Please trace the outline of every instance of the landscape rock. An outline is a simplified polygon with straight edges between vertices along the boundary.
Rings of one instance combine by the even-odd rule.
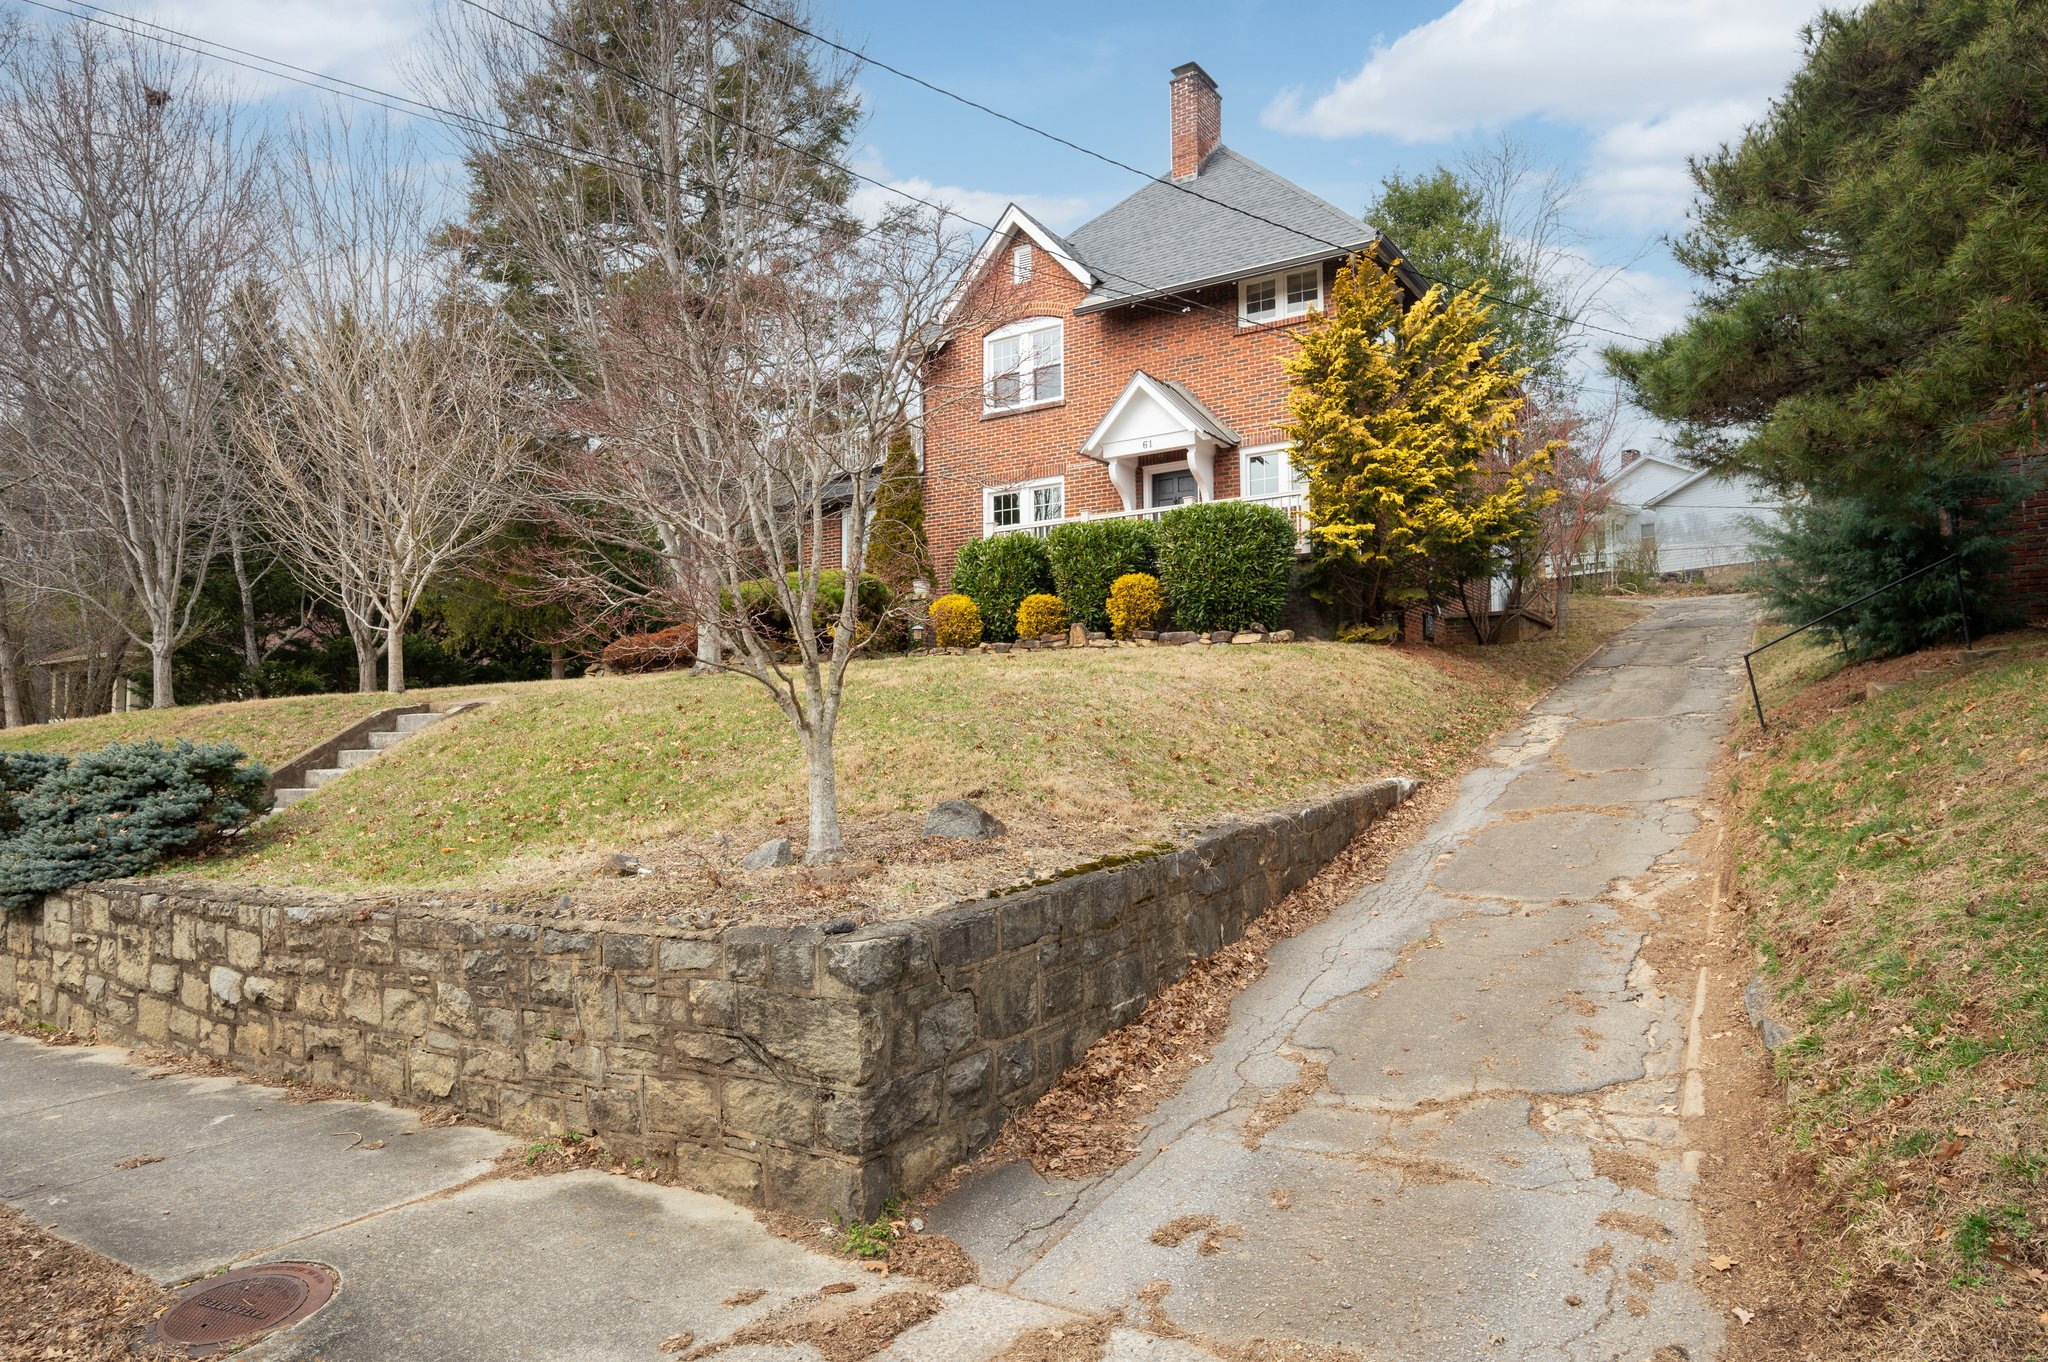
[[[1206,635],[1207,641],[1212,644],[1227,644],[1233,641],[1233,632],[1228,630],[1215,630]]]
[[[1065,642],[1070,646],[1077,647],[1084,646],[1088,641],[1088,632],[1082,624],[1076,622],[1070,626]]]
[[[1770,996],[1763,977],[1759,976],[1752,980],[1743,995],[1744,1006],[1752,1025],[1756,1027],[1767,1049],[1775,1050],[1791,1038],[1791,1032],[1769,1014]]]
[[[741,861],[744,869],[763,869],[785,867],[794,863],[792,843],[787,838],[776,838],[765,842]]]
[[[613,852],[605,858],[604,867],[607,872],[620,876],[630,876],[653,873],[638,858],[622,852]]]
[[[856,923],[850,918],[837,918],[822,925],[821,932],[825,935],[841,935],[848,934],[856,930]]]
[[[1228,641],[1233,644],[1242,645],[1263,643],[1265,636],[1262,632],[1254,632],[1247,630],[1235,634],[1229,637]]]
[[[1002,823],[986,811],[966,800],[948,800],[937,805],[928,814],[923,830],[925,837],[941,837],[965,840],[988,840],[1002,836],[1007,831]]]
[[[1191,631],[1167,631],[1157,634],[1157,641],[1163,644],[1176,645],[1184,645],[1196,642],[1201,636]]]
[[[1295,634],[1293,630],[1284,629],[1269,633],[1266,637],[1266,641],[1270,643],[1292,643],[1295,639]]]

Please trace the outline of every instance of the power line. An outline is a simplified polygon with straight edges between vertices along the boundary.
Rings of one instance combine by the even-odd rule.
[[[68,0],[69,9],[47,0],[20,0],[25,4],[61,16],[81,20],[112,31],[142,38],[250,72],[436,124],[457,132],[493,131],[529,144],[550,148],[571,159],[604,162],[642,176],[650,172],[647,166],[595,148],[583,147],[414,97],[319,72],[290,62],[79,0]],[[743,130],[768,139],[824,167],[834,169],[937,213],[993,234],[995,228],[943,204],[930,201],[774,134],[761,130],[544,33],[473,0],[461,0],[466,5],[521,30],[579,58]],[[1262,328],[1285,323],[1245,319],[1235,312],[1111,271],[1110,278],[1181,301],[1181,310],[1199,309],[1222,317],[1241,327]],[[728,188],[731,195],[763,208],[789,212],[793,205]],[[979,252],[941,249],[942,259],[970,262]],[[1136,300],[1133,305],[1168,314],[1176,309],[1153,300]],[[1628,395],[1615,388],[1588,388],[1627,400]],[[1260,218],[1278,227],[1318,240],[1305,232]],[[883,224],[876,224],[861,235],[882,231]],[[756,14],[763,13],[737,0],[736,4]],[[1133,170],[1112,158],[1102,157],[1114,165]]]
[[[859,61],[1044,139],[1127,172],[1247,218],[1291,233],[1307,240],[1342,252],[1352,249],[1290,224],[1281,222],[1240,206],[1203,194],[1198,189],[1174,179],[1153,174],[1113,156],[1016,117],[827,37],[790,19],[759,8],[745,0],[731,0],[738,7]],[[1653,339],[1603,326],[1496,295],[1490,301],[1572,325],[1647,344]],[[1460,292],[1469,287],[1428,274],[1409,260],[1402,262],[1426,280]]]

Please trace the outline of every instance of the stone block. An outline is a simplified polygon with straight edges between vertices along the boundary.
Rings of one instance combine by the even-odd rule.
[[[644,970],[653,967],[653,943],[647,936],[608,934],[602,940],[601,957],[605,967],[617,970]]]
[[[147,986],[149,991],[156,994],[167,995],[172,993],[176,990],[178,979],[178,970],[174,964],[167,962],[161,962],[150,965]]]
[[[762,1150],[762,1200],[769,1209],[787,1210],[809,1215],[835,1214],[848,1219],[872,1220],[891,1194],[887,1159],[858,1161],[769,1146]]]
[[[902,977],[909,966],[911,939],[903,930],[880,929],[870,934],[828,939],[821,948],[826,975],[859,994],[874,994],[888,989]]]
[[[246,972],[260,968],[263,960],[263,943],[259,933],[251,930],[231,929],[226,932],[227,957],[229,965],[238,970]]]
[[[169,1022],[171,1005],[167,1000],[157,997],[145,996],[138,999],[137,1008],[136,1030],[143,1040],[159,1044],[167,1044],[170,1038]]]
[[[1031,1039],[1027,1037],[1002,1046],[996,1053],[995,1068],[996,1089],[999,1096],[1007,1096],[1031,1084],[1037,1076],[1035,1051]]]
[[[976,982],[980,1035],[986,1039],[1004,1039],[1029,1029],[1038,1021],[1038,986],[1040,974],[1035,953],[1025,953],[990,965],[982,971]]]
[[[684,1143],[676,1146],[674,1157],[678,1179],[689,1185],[743,1204],[760,1204],[762,1183],[762,1165],[755,1159],[724,1149]]]
[[[945,1090],[949,1111],[955,1113],[985,1105],[990,1098],[993,1063],[991,1053],[985,1050],[956,1061],[945,1071]]]
[[[208,987],[211,993],[220,1003],[229,1006],[239,1005],[242,1001],[242,990],[243,976],[235,970],[224,966],[215,966],[209,973]]]
[[[587,1102],[592,1131],[602,1136],[619,1135],[637,1136],[643,1132],[641,1092],[637,1080],[591,1087],[588,1091]]]
[[[721,947],[714,941],[683,939],[661,940],[657,951],[659,967],[664,971],[677,972],[702,972],[714,970],[719,966],[722,956]]]
[[[953,969],[979,963],[993,956],[999,948],[999,930],[996,915],[986,907],[975,906],[944,915],[935,923],[934,958],[941,969]]]
[[[386,987],[382,992],[381,1002],[384,1028],[391,1033],[418,1039],[427,1030],[432,1013],[432,1007],[427,994],[404,988]]]
[[[952,993],[926,1008],[918,1019],[916,1029],[918,1051],[928,1061],[942,1061],[967,1048],[978,1037],[979,1025],[975,1000],[970,993]]]
[[[879,1153],[913,1132],[934,1125],[938,1117],[939,1080],[936,1074],[911,1075],[883,1086],[854,1093],[826,1093],[819,1103],[819,1144],[834,1151],[857,1155]]]
[[[780,1083],[734,1078],[724,1082],[724,1125],[728,1131],[794,1144],[807,1145],[815,1140],[817,1132],[817,1099],[814,1091]]]
[[[840,1087],[853,1087],[869,1082],[881,1069],[883,1030],[879,1018],[856,1001],[796,997],[747,988],[738,994],[739,1028],[773,1058],[784,1062],[811,1078]]]
[[[671,1077],[649,1077],[645,1081],[644,1109],[646,1130],[690,1138],[709,1138],[718,1134],[721,1112],[717,1086],[707,1080],[687,1076]]]

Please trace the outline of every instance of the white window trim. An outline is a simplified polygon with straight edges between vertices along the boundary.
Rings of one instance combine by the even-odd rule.
[[[1312,311],[1320,311],[1326,301],[1327,286],[1321,262],[1268,273],[1239,281],[1238,288],[1238,319],[1241,327],[1254,327],[1300,318]],[[1311,271],[1316,275],[1317,293],[1314,303],[1295,305],[1289,303],[1286,294],[1287,276]],[[1272,314],[1255,318],[1246,312],[1247,294],[1253,287],[1270,282],[1275,286],[1275,310]]]
[[[1064,319],[1056,316],[1040,316],[1009,323],[990,332],[983,338],[983,415],[1005,415],[1059,404],[1065,402],[1066,382],[1064,347]],[[993,380],[996,376],[991,367],[991,350],[996,342],[1014,337],[1046,333],[1057,333],[1062,379],[1060,396],[1041,399],[1036,396],[1037,351],[1035,344],[1031,351],[1034,362],[1030,368],[1020,370],[1020,378],[1027,373],[1032,376],[1033,400],[1000,405],[991,400]]]
[[[1063,475],[983,488],[983,537],[1002,532],[1015,532],[1062,523],[1066,516],[1065,479]],[[1061,514],[1059,518],[1043,521],[1035,519],[1033,489],[1057,485],[1061,491]],[[998,494],[1015,493],[1019,496],[1019,524],[998,527],[994,521],[994,499]]]
[[[1281,459],[1282,478],[1278,492],[1262,495],[1275,497],[1297,494],[1303,490],[1301,472],[1292,460],[1292,446],[1288,442],[1243,448],[1239,452],[1239,499],[1252,499],[1253,495],[1249,490],[1250,460],[1256,456],[1272,457],[1277,455]]]
[[[1187,471],[1192,475],[1194,470],[1190,461],[1186,459],[1143,465],[1138,469],[1141,483],[1139,490],[1143,510],[1161,509],[1152,503],[1152,481],[1155,474],[1182,471]],[[1197,503],[1201,498],[1200,482],[1197,478]]]

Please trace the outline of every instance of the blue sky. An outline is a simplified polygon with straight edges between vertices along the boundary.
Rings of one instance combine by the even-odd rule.
[[[1579,177],[1583,191],[1575,215],[1588,265],[1629,266],[1603,294],[1607,321],[1620,329],[1654,336],[1683,317],[1688,287],[1660,241],[1682,227],[1689,191],[1685,155],[1709,150],[1759,116],[1800,61],[1800,32],[1818,0],[1231,0],[1227,3],[1047,0],[1031,6],[962,4],[955,0],[817,0],[814,21],[849,45],[1128,162],[1158,172],[1167,166],[1167,73],[1181,61],[1198,60],[1222,87],[1225,142],[1356,214],[1389,171],[1421,171],[1504,134]],[[987,222],[1015,199],[1058,228],[1072,227],[1132,192],[1135,178],[870,68],[860,78],[868,116],[856,162],[865,172]],[[333,74],[395,89],[438,0],[96,0],[103,6]],[[279,101],[297,98],[288,86],[271,88]],[[43,17],[11,0],[0,7]]]

